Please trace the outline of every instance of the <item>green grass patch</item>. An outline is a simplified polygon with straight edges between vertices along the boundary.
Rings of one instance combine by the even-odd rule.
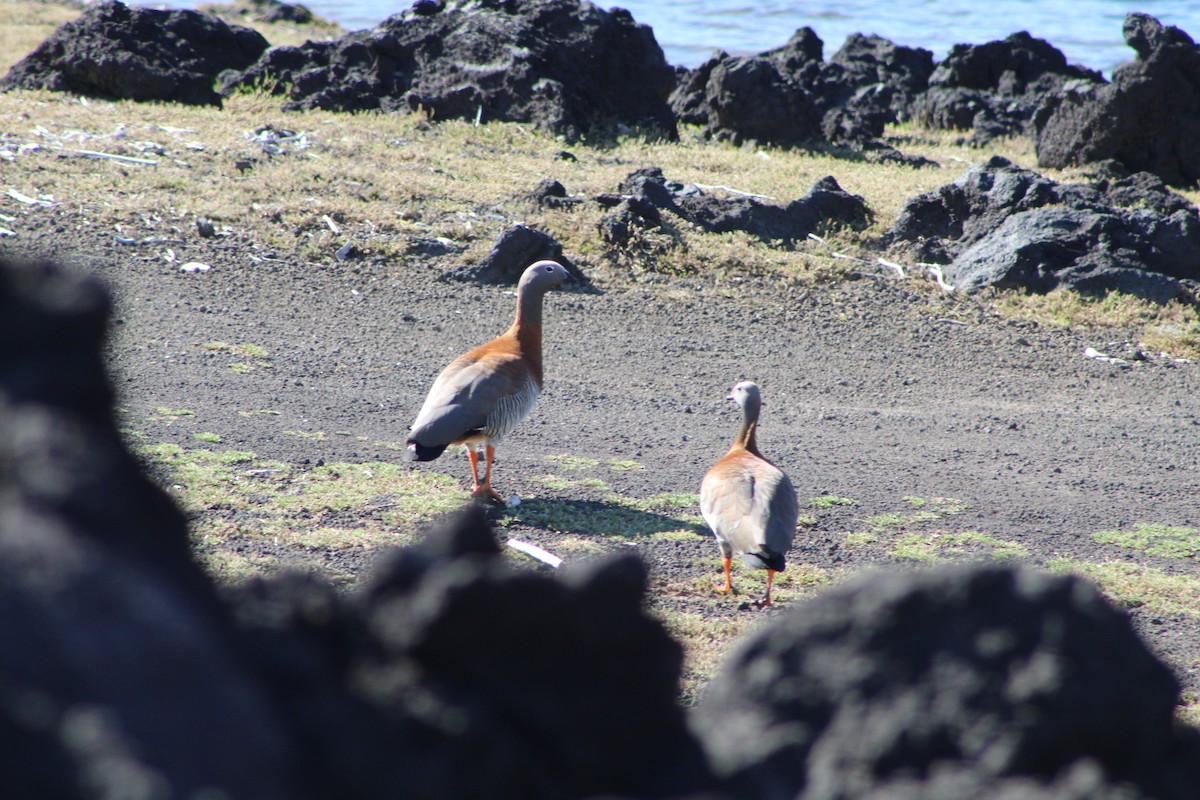
[[[1009,559],[1026,557],[1029,551],[1019,543],[1001,539],[976,531],[959,532],[908,533],[893,544],[888,552],[898,558],[919,561],[960,560],[974,558]]]
[[[808,500],[809,507],[821,509],[826,509],[838,506],[844,506],[855,505],[857,501],[853,499],[834,495],[822,495]]]
[[[634,460],[629,460],[609,459],[608,464],[609,468],[615,471],[622,471],[641,470],[645,469],[645,466]]]
[[[269,356],[269,351],[262,347],[257,345],[247,343],[239,344],[231,344],[219,341],[213,341],[201,345],[201,349],[209,352],[226,353],[252,358],[265,358]]]
[[[564,560],[574,557],[585,557],[599,555],[612,552],[612,545],[594,540],[569,534],[564,534],[555,537],[553,544],[544,546],[548,551]],[[518,563],[526,565],[533,563],[531,557],[507,547],[503,551]]]
[[[664,492],[646,498],[622,500],[622,502],[630,507],[645,511],[656,511],[680,508],[699,509],[699,495],[695,493],[681,492]]]
[[[1185,559],[1200,559],[1200,531],[1195,528],[1170,526],[1159,524],[1138,523],[1128,530],[1111,530],[1094,533],[1093,538],[1096,542],[1106,544],[1116,544],[1124,548],[1156,556]]]
[[[1200,692],[1192,691],[1184,691],[1181,694],[1177,708],[1177,719],[1182,723],[1190,726],[1194,728],[1200,728]]]
[[[599,465],[599,461],[595,459],[586,458],[568,455],[556,455],[546,456],[545,460],[554,464],[564,471],[572,472],[593,469]]]
[[[230,584],[239,583],[259,575],[268,575],[279,571],[284,565],[277,560],[268,556],[254,556],[227,550],[199,550],[196,554],[197,559],[206,572],[219,583]]]
[[[1200,619],[1200,578],[1190,575],[1172,574],[1155,568],[1122,562],[1109,562],[1095,563],[1062,558],[1046,563],[1047,570],[1060,574],[1074,574],[1092,581],[1117,605],[1130,609],[1142,608],[1155,613],[1184,615]]]
[[[220,443],[222,439],[220,435],[212,432],[199,432],[192,435],[196,440],[212,444]]]
[[[966,502],[957,499],[944,497],[924,498],[913,496],[906,496],[901,499],[914,508],[923,509],[941,515],[950,515],[960,513],[970,507]]]
[[[708,614],[670,609],[657,609],[653,611],[667,630],[684,648],[684,660],[680,683],[680,699],[685,706],[692,706],[699,700],[704,688],[721,667],[735,642],[754,628],[758,621],[751,615],[737,615],[714,617]]]
[[[544,486],[549,489],[561,491],[573,488],[576,484],[576,482],[558,475],[543,475],[532,477],[530,480]]]
[[[1154,352],[1162,352],[1174,357],[1193,359],[1200,358],[1200,309],[1194,303],[1178,298],[1162,305],[1118,292],[1110,292],[1101,297],[1092,297],[1062,288],[1047,293],[1027,291],[1012,291],[999,294],[994,301],[995,308],[1002,316],[1035,320],[1043,324],[1064,329],[1095,326],[1117,326],[1136,331],[1141,347]]]
[[[848,532],[844,540],[844,546],[852,548],[861,547],[879,543],[881,537],[878,528],[858,531]]]
[[[237,553],[254,555],[256,547],[267,546],[276,555],[251,558],[248,569],[260,572],[263,563],[281,564],[289,558],[304,559],[307,550],[337,550],[409,543],[415,539],[419,525],[440,514],[460,507],[470,499],[455,479],[439,473],[415,470],[387,462],[341,463],[304,467],[259,458],[253,451],[188,449],[167,442],[137,447],[137,452],[153,465],[155,474],[189,516],[194,544],[203,561],[220,566],[214,573],[220,580],[243,573]]]
[[[939,519],[944,516],[957,514],[969,507],[965,502],[951,498],[936,497],[927,499],[913,496],[906,496],[901,499],[915,510],[888,512],[869,517],[864,522],[868,529],[847,540],[847,544],[866,544],[879,541],[879,534],[889,528],[905,528],[922,525]]]
[[[246,374],[259,369],[270,369],[272,365],[269,359],[270,354],[268,350],[258,345],[247,343],[233,344],[222,341],[211,341],[200,345],[200,349],[209,353],[235,356],[244,360],[233,361],[228,364],[229,369],[238,374]]]
[[[697,537],[707,538],[712,536],[706,529],[701,529],[700,524],[693,527],[667,531],[651,534],[649,538],[658,541],[695,541]]]
[[[195,412],[187,409],[175,409],[164,406],[155,407],[155,413],[160,417],[175,419],[189,417],[196,417]]]
[[[870,517],[865,520],[865,524],[872,529],[879,530],[894,527],[905,527],[938,519],[940,515],[931,511],[919,511],[914,513],[894,512],[888,512]]]

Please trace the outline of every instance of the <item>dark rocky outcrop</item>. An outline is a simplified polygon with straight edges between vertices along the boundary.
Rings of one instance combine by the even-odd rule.
[[[420,2],[369,30],[355,32],[335,41],[274,48],[250,68],[223,76],[220,89],[225,94],[243,85],[264,84],[288,93],[284,109],[424,111],[436,119],[478,119],[534,123],[547,130],[573,139],[597,126],[620,122],[674,135],[674,119],[666,100],[674,84],[674,74],[650,30],[621,9],[606,11],[580,0],[472,0],[466,3]]]
[[[823,130],[828,140],[859,143],[882,136],[886,124],[912,119],[914,102],[925,92],[934,69],[933,55],[928,50],[897,45],[877,35],[852,34],[829,60],[821,76],[822,93],[827,109],[823,117]]]
[[[913,116],[919,123],[931,128],[973,130],[972,143],[983,144],[999,136],[1030,134],[1034,114],[1047,95],[1059,91],[1065,84],[1096,86],[1105,84],[1098,72],[1067,63],[1065,56],[1051,44],[1022,31],[1004,39],[979,45],[956,44],[929,77],[928,90],[914,103]]]
[[[524,197],[535,207],[544,209],[563,210],[569,210],[584,202],[582,198],[569,196],[565,188],[559,181],[549,178],[541,180],[530,193]]]
[[[1181,733],[1172,724],[1178,687],[1172,675],[1147,651],[1124,616],[1107,605],[1093,587],[1076,578],[1053,576],[1024,568],[987,566],[865,576],[812,600],[745,642],[709,687],[692,720],[731,794],[756,800],[910,797],[1136,797],[1181,798],[1193,796],[1200,772],[1195,732]]]
[[[718,140],[727,140],[738,143],[748,140],[764,143],[786,145],[802,145],[822,141],[821,116],[815,95],[771,59],[763,57],[730,57],[712,66],[705,88],[705,102],[707,109],[706,135]]]
[[[1175,297],[1183,285],[1195,287],[1200,279],[1200,211],[1147,173],[1090,184],[1060,184],[994,156],[987,163],[969,168],[958,180],[908,201],[884,241],[908,247],[919,259],[947,265],[947,277],[953,285],[968,291],[989,286],[1047,291],[1062,284],[1093,295],[1116,290],[1162,303]]]
[[[562,246],[550,234],[522,225],[514,225],[504,232],[483,261],[477,264],[460,266],[442,274],[440,279],[470,281],[485,284],[516,285],[526,267],[539,260],[548,259],[559,261],[580,285],[589,284],[588,280],[577,266],[565,256]]]
[[[216,591],[190,555],[185,519],[163,492],[151,483],[120,441],[112,411],[113,397],[102,368],[101,347],[109,303],[98,285],[44,265],[16,267],[0,263],[0,736],[0,797],[109,797],[142,788],[135,796],[192,796],[216,789],[238,797],[288,798],[304,796],[283,722],[242,652]]]
[[[763,202],[755,198],[736,195],[721,198],[692,185],[686,186],[666,179],[659,167],[648,167],[633,172],[623,181],[616,194],[598,196],[596,200],[607,207],[616,209],[600,222],[605,238],[612,242],[620,242],[638,228],[654,227],[661,224],[663,212],[675,215],[709,232],[720,233],[743,231],[759,238],[789,245],[815,232],[838,226],[860,228],[869,223],[872,213],[863,198],[845,192],[831,175],[819,180],[805,196],[783,206]]]
[[[882,135],[886,123],[907,119],[913,102],[925,88],[933,66],[932,54],[927,50],[899,46],[877,36],[852,35],[827,63],[823,59],[823,43],[811,28],[801,28],[784,46],[752,56],[734,57],[720,51],[699,67],[681,76],[671,97],[672,107],[682,121],[706,125],[705,134],[713,138],[789,145],[831,142],[860,144]]]
[[[1047,101],[1034,120],[1036,146],[1039,166],[1057,168],[1113,159],[1132,172],[1152,172],[1170,185],[1191,187],[1200,182],[1200,49],[1186,33],[1144,14],[1129,14],[1124,23],[1124,39],[1137,53],[1136,59],[1115,69],[1111,85],[1073,82]]]
[[[79,19],[66,23],[0,79],[0,89],[46,89],[99,97],[140,101],[169,101],[198,105],[220,105],[221,98],[212,87],[221,71],[246,69],[268,49],[268,42],[257,32],[243,26],[231,26],[212,15],[189,10],[170,11],[128,7],[119,2],[104,2],[86,9]]]

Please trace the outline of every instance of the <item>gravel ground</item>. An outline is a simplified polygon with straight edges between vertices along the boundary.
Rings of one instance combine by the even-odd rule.
[[[529,419],[500,447],[494,482],[504,495],[555,497],[600,509],[601,489],[547,489],[548,455],[597,459],[596,475],[624,497],[645,498],[664,492],[696,493],[703,472],[727,447],[737,427],[737,410],[723,398],[738,378],[758,380],[766,401],[759,437],[761,449],[792,476],[802,503],[824,494],[853,499],[855,504],[809,510],[815,521],[798,534],[789,564],[855,570],[899,561],[892,548],[901,534],[984,534],[1020,547],[1035,564],[1061,557],[1092,562],[1126,562],[1196,576],[1200,560],[1159,558],[1096,542],[1092,534],[1141,522],[1200,527],[1197,487],[1200,435],[1197,365],[1154,356],[1120,365],[1084,356],[1085,347],[1130,356],[1111,332],[1088,336],[1000,318],[967,301],[940,301],[887,275],[804,286],[766,278],[732,282],[699,277],[652,284],[610,283],[597,292],[559,290],[546,299],[546,389]],[[193,431],[155,417],[158,406],[193,409],[201,429],[220,433],[224,445],[291,462],[401,460],[400,443],[433,378],[449,359],[506,328],[515,303],[506,289],[435,280],[446,264],[306,263],[269,257],[250,230],[227,239],[201,239],[191,234],[172,244],[181,262],[166,263],[158,246],[124,245],[56,210],[29,218],[18,243],[0,247],[49,256],[99,275],[115,292],[114,324],[109,350],[123,422],[156,440],[194,447]],[[652,566],[651,605],[710,615],[763,614],[748,602],[712,602],[700,579],[716,575],[716,544],[700,532],[675,539],[595,536],[595,552],[638,550]],[[1133,608],[1135,626],[1192,690],[1200,689],[1200,619],[1152,614]],[[253,343],[270,353],[270,368],[239,374],[199,346],[210,341]],[[938,518],[886,528],[872,544],[848,541],[878,515],[915,510],[907,497],[931,501]],[[553,550],[560,534],[515,522],[505,531]],[[435,463],[416,466],[470,479],[465,459],[451,451]],[[326,554],[352,570],[368,569],[371,553]],[[211,263],[211,272],[184,273],[181,261]],[[636,462],[638,469],[606,469],[610,461]],[[327,432],[323,441],[284,431]],[[268,407],[279,415],[238,413]]]

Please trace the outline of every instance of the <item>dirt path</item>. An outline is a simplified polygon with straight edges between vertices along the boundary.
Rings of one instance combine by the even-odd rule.
[[[964,549],[994,556],[998,540],[1038,564],[1057,558],[1142,564],[1174,574],[1200,575],[1200,559],[1154,557],[1094,541],[1092,533],[1144,523],[1200,526],[1197,486],[1200,439],[1198,366],[1154,358],[1123,367],[1083,357],[1084,348],[1117,351],[1121,344],[992,317],[966,303],[930,304],[891,277],[812,287],[787,286],[765,280],[715,285],[708,279],[683,279],[658,286],[614,286],[598,294],[557,292],[546,300],[546,389],[531,417],[501,448],[495,481],[501,492],[596,501],[585,489],[554,490],[541,483],[549,455],[635,463],[640,468],[603,471],[613,491],[632,497],[695,491],[706,467],[725,450],[736,426],[735,408],[723,398],[736,379],[753,378],[762,385],[766,402],[759,443],[792,477],[803,503],[824,493],[854,500],[854,504],[812,511],[817,521],[798,538],[790,563],[853,569],[897,561],[894,548],[902,535],[917,534],[917,548],[955,534]],[[437,268],[359,263],[314,265],[272,259],[251,240],[188,240],[181,257],[214,265],[209,273],[185,274],[150,248],[120,244],[48,212],[22,232],[21,248],[80,265],[112,284],[118,302],[110,350],[124,419],[154,440],[196,446],[192,432],[154,419],[161,406],[193,409],[200,428],[220,433],[224,445],[288,461],[401,460],[396,449],[433,376],[450,358],[500,332],[512,316],[513,298],[502,289],[436,281]],[[1193,691],[1200,687],[1200,622],[1188,617],[1134,611],[1135,624]],[[716,546],[699,533],[691,541],[632,541],[654,566],[657,587],[678,573],[710,574]],[[270,367],[239,374],[200,345],[215,341],[252,344],[270,353]],[[718,607],[677,590],[652,601],[737,614],[736,603]],[[427,468],[467,477],[466,461],[449,454]],[[553,547],[555,533],[517,527],[522,537]],[[901,515],[893,528],[867,523],[886,514]],[[606,552],[629,546],[610,537],[597,543]],[[273,409],[278,415],[239,414],[246,409]],[[324,440],[295,435],[296,431],[326,434]],[[921,500],[926,517],[911,517]]]

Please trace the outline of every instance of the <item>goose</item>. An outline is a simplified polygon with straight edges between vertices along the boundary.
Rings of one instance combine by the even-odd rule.
[[[500,336],[454,359],[438,375],[411,427],[405,444],[409,460],[430,461],[438,458],[447,447],[460,444],[466,447],[473,480],[472,497],[501,503],[503,498],[490,486],[495,445],[529,414],[543,386],[542,341],[542,320],[543,298],[548,291],[570,279],[569,272],[555,260],[540,260],[526,267],[518,283],[516,317],[512,325]],[[485,464],[483,479],[479,477],[480,450],[484,452]]]
[[[732,555],[739,553],[748,568],[767,570],[766,595],[758,604],[771,606],[771,590],[774,573],[785,570],[785,555],[792,543],[798,518],[798,509],[795,491],[789,477],[761,454],[757,446],[756,435],[762,400],[760,388],[750,380],[735,384],[727,399],[738,403],[742,412],[741,427],[729,451],[708,470],[701,483],[700,506],[702,516],[716,537],[723,559],[725,585],[717,590],[726,593],[733,591],[731,573]]]

